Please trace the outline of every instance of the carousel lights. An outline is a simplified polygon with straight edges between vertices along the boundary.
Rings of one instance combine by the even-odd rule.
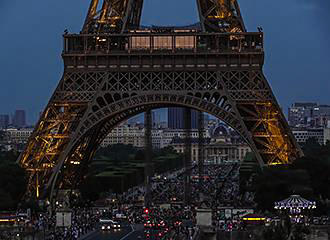
[[[275,204],[274,208],[278,210],[284,210],[288,209],[289,210],[291,214],[300,214],[302,210],[307,209],[315,209],[316,207],[316,202],[309,201],[303,198],[298,195],[293,195],[288,198],[284,200],[279,202],[275,202]]]

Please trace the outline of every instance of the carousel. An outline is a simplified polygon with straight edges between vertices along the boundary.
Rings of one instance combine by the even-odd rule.
[[[292,222],[295,223],[300,223],[305,222],[307,216],[310,212],[312,210],[316,208],[316,202],[310,201],[303,198],[299,195],[291,195],[290,197],[284,200],[277,202],[275,202],[275,207],[273,207],[277,210],[284,211],[288,211],[290,217]]]

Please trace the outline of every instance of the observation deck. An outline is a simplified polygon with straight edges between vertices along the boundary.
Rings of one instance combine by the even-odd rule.
[[[136,31],[124,34],[64,34],[64,49],[62,55],[64,59],[66,67],[71,68],[77,67],[82,68],[86,67],[111,68],[152,67],[158,66],[172,67],[184,65],[194,67],[202,66],[217,67],[231,66],[262,67],[264,59],[263,33],[259,32],[255,33],[205,33],[189,30],[174,30],[170,32],[149,31]]]

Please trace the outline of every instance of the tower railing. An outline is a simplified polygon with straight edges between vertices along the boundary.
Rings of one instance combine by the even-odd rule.
[[[64,34],[64,47],[63,54],[105,54],[107,55],[123,53],[140,53],[144,52],[149,53],[167,52],[170,54],[183,52],[204,53],[225,53],[250,52],[263,53],[263,33],[210,33],[188,32],[158,33],[158,32],[136,32],[124,34]]]

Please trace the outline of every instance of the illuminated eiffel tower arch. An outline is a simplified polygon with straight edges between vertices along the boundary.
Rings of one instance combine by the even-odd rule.
[[[115,126],[135,115],[155,108],[177,106],[194,109],[211,114],[227,123],[237,131],[253,150],[260,165],[288,164],[302,154],[289,128],[282,112],[262,71],[264,61],[263,32],[247,32],[236,0],[197,0],[200,22],[198,27],[181,29],[172,27],[140,29],[140,22],[143,0],[92,0],[81,34],[64,34],[64,47],[62,56],[64,61],[64,74],[46,107],[19,161],[29,174],[28,193],[41,197],[49,194],[50,187],[63,188],[75,186],[83,179],[89,164],[100,143]]]

